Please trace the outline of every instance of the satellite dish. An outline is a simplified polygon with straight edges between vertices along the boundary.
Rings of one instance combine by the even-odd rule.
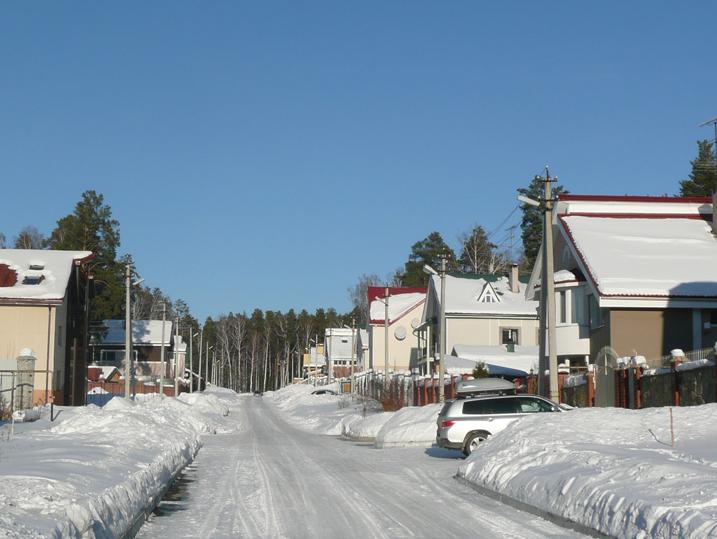
[[[413,318],[411,321],[411,326],[414,330],[415,329],[420,325],[420,320],[417,318]]]
[[[395,328],[394,334],[395,338],[400,341],[404,340],[406,337],[406,328],[403,326],[399,326]]]

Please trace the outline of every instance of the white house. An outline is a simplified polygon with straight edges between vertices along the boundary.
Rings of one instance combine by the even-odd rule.
[[[370,312],[370,321],[368,329],[369,349],[369,360],[367,368],[381,371],[385,370],[386,360],[386,336],[388,333],[388,371],[410,370],[418,366],[419,352],[418,338],[414,332],[419,327],[426,296],[426,288],[388,287],[368,287],[368,297]],[[388,328],[385,323],[387,306],[388,304]],[[386,302],[386,291],[388,291],[388,299]]]
[[[507,345],[522,346],[536,346],[538,342],[538,302],[525,298],[526,284],[520,281],[517,266],[513,266],[509,276],[477,275],[446,276],[445,304],[446,328],[446,353],[458,345],[491,346]],[[420,363],[422,372],[431,371],[439,349],[441,281],[439,276],[431,276],[427,297],[419,329],[419,334],[422,350]]]
[[[349,328],[326,328],[325,333],[324,346],[326,361],[330,378],[347,376],[350,373],[352,364],[356,370],[357,360],[357,356],[356,352],[357,344],[357,334],[358,330]]]

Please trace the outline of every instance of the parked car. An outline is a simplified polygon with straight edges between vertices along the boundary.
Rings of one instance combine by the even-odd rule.
[[[531,395],[510,395],[506,396],[491,395],[472,398],[447,401],[442,408],[437,419],[437,432],[436,441],[438,446],[445,448],[460,450],[467,456],[491,435],[501,431],[516,420],[534,413],[549,412],[560,412],[564,410],[557,404],[542,397]]]
[[[337,395],[337,392],[330,389],[319,389],[312,391],[311,395],[322,395],[326,394],[331,395]]]

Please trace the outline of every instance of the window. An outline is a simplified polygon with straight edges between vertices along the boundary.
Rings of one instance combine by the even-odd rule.
[[[567,324],[567,291],[563,290],[558,293],[558,308],[559,310],[558,323],[563,324]]]
[[[540,399],[534,398],[520,398],[519,402],[521,413],[552,412],[552,406],[548,403]]]
[[[586,325],[586,318],[585,296],[581,288],[576,288],[571,293],[571,323],[582,325]]]
[[[476,401],[468,401],[464,402],[463,407],[463,414],[488,414],[492,413],[492,408],[490,405],[490,401],[486,400],[480,400]]]
[[[24,277],[22,284],[27,285],[38,285],[45,279],[44,275],[29,275]]]
[[[509,344],[511,343],[516,345],[520,344],[519,339],[519,328],[501,328],[500,331],[501,344]]]

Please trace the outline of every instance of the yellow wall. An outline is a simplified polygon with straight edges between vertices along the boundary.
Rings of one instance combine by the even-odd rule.
[[[487,318],[478,319],[460,318],[446,318],[446,352],[450,353],[455,345],[500,345],[500,328],[518,328],[520,336],[519,346],[534,346],[538,344],[537,337],[539,324],[538,320]]]
[[[57,336],[58,330],[56,320],[65,320],[66,305],[49,307],[45,306],[28,306],[0,305],[0,357],[7,360],[11,360],[19,356],[22,349],[31,348],[37,359],[35,366],[35,371],[46,371],[48,363],[48,316],[51,316],[49,327],[50,350],[49,365],[49,390],[62,388],[64,372],[62,368],[64,364],[64,341],[66,328],[61,328],[62,340],[58,345]],[[45,374],[35,373],[35,394],[41,391],[44,400],[45,382]]]

